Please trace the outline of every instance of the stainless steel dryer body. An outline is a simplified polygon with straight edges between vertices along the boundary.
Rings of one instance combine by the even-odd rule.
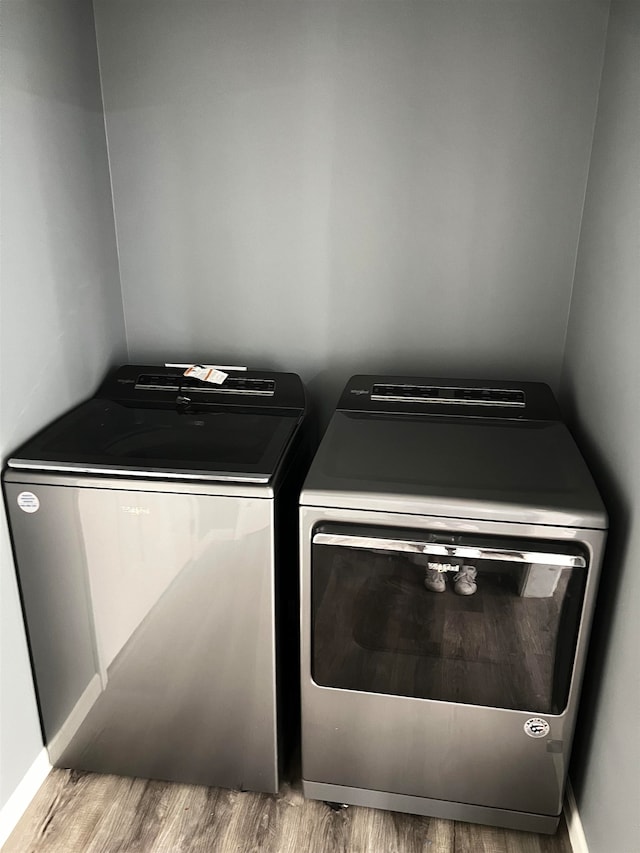
[[[175,370],[129,366],[112,377],[92,400],[80,405],[14,454],[3,479],[44,736],[54,766],[271,792],[278,791],[281,712],[278,699],[277,618],[283,605],[282,590],[295,581],[294,561],[283,556],[283,517],[294,524],[299,457],[303,450],[301,427],[305,405],[301,382],[291,374],[240,374],[225,388],[175,388]],[[179,389],[183,398],[178,412],[173,404]],[[184,404],[187,389],[195,403]]]
[[[606,533],[607,517],[593,482],[546,385],[359,376],[349,382],[304,484],[300,506],[302,738],[303,791],[309,797],[542,832],[554,832],[560,815],[593,607]],[[466,565],[476,570],[477,590],[473,595],[456,595],[455,577]],[[438,571],[446,578],[445,593],[432,592],[423,584],[427,571]]]

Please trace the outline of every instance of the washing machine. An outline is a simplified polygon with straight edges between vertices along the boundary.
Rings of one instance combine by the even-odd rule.
[[[553,834],[559,822],[595,595],[607,531],[607,516],[598,491],[546,384],[359,375],[348,382],[307,476],[300,498],[302,767],[304,796],[334,803],[353,804]]]
[[[282,723],[292,686],[285,681],[288,642],[277,636],[292,611],[297,636],[297,608],[289,592],[297,588],[297,503],[306,454],[305,391],[297,374],[233,369],[216,386],[171,367],[126,365],[109,375],[94,397],[73,409],[14,453],[2,477],[44,737],[53,766],[276,793],[283,756]]]

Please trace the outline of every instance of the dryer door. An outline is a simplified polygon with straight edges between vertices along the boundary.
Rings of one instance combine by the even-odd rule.
[[[428,699],[547,714],[562,714],[567,704],[588,569],[588,552],[577,544],[453,533],[323,524],[316,527],[313,534],[311,600],[312,622],[311,673],[317,685],[349,690]]]

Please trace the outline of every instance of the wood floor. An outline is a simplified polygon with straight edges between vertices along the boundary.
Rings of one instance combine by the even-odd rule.
[[[257,794],[63,770],[53,770],[3,848],[3,853],[205,853],[370,853],[572,853],[564,819],[555,836],[546,836],[356,807],[333,810],[324,803],[304,799],[299,786],[285,784],[278,795]]]

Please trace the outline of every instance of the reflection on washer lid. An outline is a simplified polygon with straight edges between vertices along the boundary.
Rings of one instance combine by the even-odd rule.
[[[134,408],[93,398],[67,414],[22,447],[9,461],[9,467],[43,470],[74,471],[169,478],[229,480],[262,483],[269,482],[299,421],[299,414],[283,412],[279,414],[258,412],[214,410],[183,414],[171,409]]]
[[[264,484],[271,483],[287,448],[304,416],[306,408],[305,391],[299,376],[292,373],[230,369],[222,387],[186,376],[180,368],[148,365],[122,365],[107,376],[92,399],[76,407],[19,448],[7,462],[10,468],[171,480],[194,480]]]

